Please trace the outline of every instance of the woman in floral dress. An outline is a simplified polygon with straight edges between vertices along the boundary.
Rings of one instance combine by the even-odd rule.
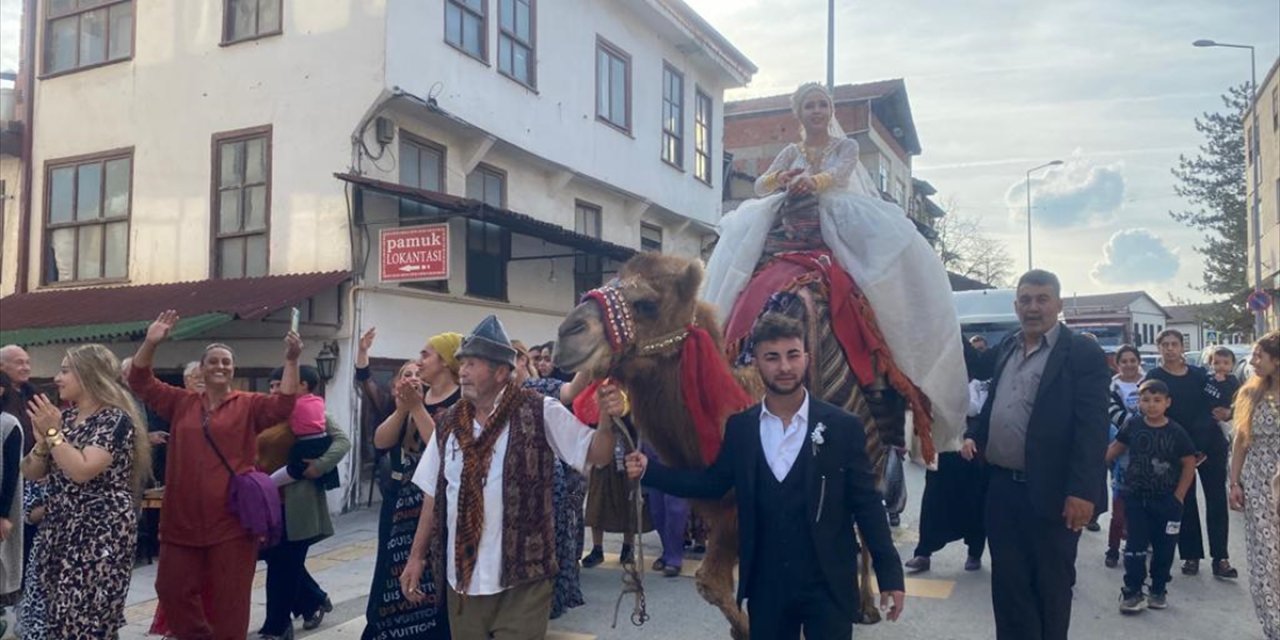
[[[1280,469],[1280,330],[1266,335],[1255,345],[1251,361],[1255,374],[1237,393],[1234,409],[1236,432],[1231,460],[1230,504],[1233,509],[1245,511],[1246,540],[1250,564],[1250,585],[1256,611],[1267,640],[1280,640],[1280,515],[1277,511],[1275,489],[1272,480]]]
[[[111,638],[125,625],[124,609],[137,541],[136,497],[151,466],[146,426],[128,392],[119,384],[119,361],[102,345],[91,344],[70,349],[55,379],[60,398],[76,405],[62,412],[43,396],[37,396],[29,405],[36,445],[22,463],[23,474],[30,480],[47,479],[47,512],[32,549],[30,580],[24,599],[24,636],[25,640]],[[26,602],[43,603],[44,614],[27,608]]]

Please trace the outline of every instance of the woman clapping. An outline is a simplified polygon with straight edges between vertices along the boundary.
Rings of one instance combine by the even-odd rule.
[[[24,639],[114,637],[125,623],[124,611],[137,539],[136,497],[150,469],[149,445],[144,421],[127,391],[118,382],[119,361],[102,345],[90,344],[69,350],[55,379],[60,398],[75,407],[61,411],[44,396],[37,396],[28,404],[36,445],[22,463],[23,474],[30,480],[48,479],[47,511],[31,555],[33,581],[24,596]],[[42,620],[28,620],[28,601],[42,604]]]

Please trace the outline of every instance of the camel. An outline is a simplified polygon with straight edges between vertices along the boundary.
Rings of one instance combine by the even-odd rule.
[[[632,258],[620,269],[617,279],[598,290],[606,295],[588,296],[562,321],[556,355],[557,365],[566,370],[586,372],[595,378],[611,377],[630,394],[633,420],[642,438],[654,448],[665,463],[676,468],[703,468],[708,464],[681,386],[682,346],[692,328],[703,328],[715,343],[716,366],[729,367],[714,307],[697,299],[704,272],[701,263],[678,257],[647,253]],[[736,604],[734,577],[738,545],[737,516],[731,495],[718,502],[694,501],[693,509],[710,524],[706,556],[696,576],[697,590],[706,601],[719,609],[730,623],[731,636],[736,640],[749,638],[747,615]],[[864,399],[857,388],[844,390],[836,404],[854,409],[864,420],[868,432],[867,447],[878,473],[882,471],[887,449],[883,442],[902,442],[902,406],[883,395]],[[880,618],[870,587],[870,560],[864,548],[860,570],[863,622],[876,623]],[[813,327],[817,320],[810,320],[810,341],[820,362],[822,341],[815,342]],[[800,296],[811,309],[810,318],[822,317],[812,312],[812,298]],[[720,416],[717,435],[722,437],[725,416]],[[816,388],[814,394],[827,397]]]

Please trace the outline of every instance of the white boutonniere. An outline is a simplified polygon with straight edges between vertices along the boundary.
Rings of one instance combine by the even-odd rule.
[[[812,451],[815,456],[819,453],[819,448],[824,442],[824,438],[823,434],[826,428],[825,424],[819,423],[814,428],[810,435]]]

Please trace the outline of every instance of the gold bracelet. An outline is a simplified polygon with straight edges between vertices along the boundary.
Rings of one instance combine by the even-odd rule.
[[[777,190],[779,186],[778,179],[778,172],[768,174],[763,177],[763,181],[764,191],[770,193]]]
[[[815,191],[824,191],[830,188],[834,182],[834,179],[829,172],[823,172],[812,177],[815,184]]]

